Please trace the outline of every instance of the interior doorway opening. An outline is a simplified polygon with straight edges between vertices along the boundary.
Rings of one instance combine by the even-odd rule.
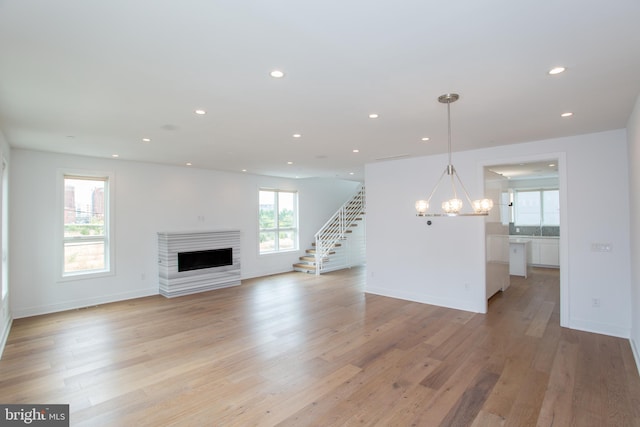
[[[498,164],[487,164],[484,168],[485,192],[498,202],[496,212],[487,217],[485,227],[487,272],[486,283],[486,296],[487,300],[498,292],[506,290],[514,278],[526,278],[531,269],[557,269],[560,277],[560,300],[561,324],[565,324],[562,313],[566,314],[568,292],[566,278],[561,269],[563,256],[566,252],[566,245],[562,236],[567,234],[566,225],[563,219],[566,215],[566,194],[563,190],[566,182],[563,154],[532,159],[519,159]],[[522,257],[519,263],[517,257]]]

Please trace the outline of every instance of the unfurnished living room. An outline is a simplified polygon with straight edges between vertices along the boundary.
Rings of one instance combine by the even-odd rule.
[[[0,425],[145,426],[640,426],[640,2],[506,1],[301,2],[89,0],[1,0],[0,5],[0,247]]]

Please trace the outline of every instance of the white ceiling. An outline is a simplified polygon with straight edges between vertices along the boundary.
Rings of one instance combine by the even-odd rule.
[[[183,0],[0,0],[0,127],[13,147],[104,157],[116,154],[122,159],[198,167],[288,177],[336,177],[362,179],[364,163],[400,156],[419,156],[446,152],[446,106],[437,102],[438,95],[459,92],[461,100],[451,105],[454,151],[624,128],[640,89],[640,1],[636,0],[527,0],[387,1],[339,0],[308,1],[292,0],[248,1]],[[558,64],[568,68],[564,74],[549,76],[547,71]],[[287,76],[275,80],[268,75],[272,69],[282,69]],[[198,107],[208,112],[202,117],[193,113]],[[572,118],[559,117],[565,111],[575,112]],[[367,118],[373,112],[380,114],[378,119]]]
[[[558,159],[550,159],[545,161],[540,161],[512,164],[504,164],[491,166],[487,166],[488,169],[505,177],[512,180],[549,179],[551,178],[558,179]]]

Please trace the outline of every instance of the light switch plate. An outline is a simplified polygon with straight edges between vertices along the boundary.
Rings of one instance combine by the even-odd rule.
[[[591,251],[596,252],[611,252],[612,250],[612,245],[609,243],[592,243],[591,246]]]

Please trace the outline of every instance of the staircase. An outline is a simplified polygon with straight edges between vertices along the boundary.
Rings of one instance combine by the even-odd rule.
[[[293,270],[317,274],[324,272],[347,268],[364,262],[365,239],[364,224],[366,202],[365,197],[365,189],[362,185],[350,200],[340,207],[315,235],[315,240],[312,244],[312,248],[306,250],[305,255],[300,257],[298,263],[293,264]]]

